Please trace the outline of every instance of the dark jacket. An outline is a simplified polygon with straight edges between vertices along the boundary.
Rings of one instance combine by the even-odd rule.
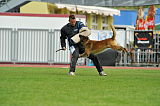
[[[85,26],[82,22],[78,21],[76,21],[76,25],[75,26],[71,26],[71,24],[69,23],[62,27],[61,31],[60,42],[61,40],[61,45],[62,49],[64,47],[66,47],[66,43],[65,40],[68,39],[69,45],[70,46],[74,45],[73,44],[71,41],[71,37],[72,37],[76,34],[78,34],[80,29]]]

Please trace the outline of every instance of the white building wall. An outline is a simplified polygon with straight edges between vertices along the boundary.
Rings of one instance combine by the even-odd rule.
[[[43,16],[38,17],[38,15],[36,16],[27,16],[27,14],[22,16],[18,16],[6,15],[1,15],[0,13],[0,28],[25,28],[40,29],[61,29],[64,25],[68,23],[68,17],[67,15],[62,17],[61,16],[57,17],[54,17],[54,14],[53,17],[49,17],[45,15],[42,17]],[[81,21],[85,24],[86,21],[85,16],[77,16],[77,21]]]

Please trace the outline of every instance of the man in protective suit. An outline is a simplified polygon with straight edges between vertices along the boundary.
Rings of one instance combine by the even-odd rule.
[[[83,33],[83,32],[84,31],[80,32],[83,27],[85,27],[85,26],[82,22],[78,21],[76,21],[76,19],[75,15],[70,15],[69,18],[69,23],[62,27],[61,32],[60,41],[61,39],[61,46],[63,50],[66,50],[66,44],[65,40],[68,39],[69,44],[69,48],[72,55],[71,59],[70,68],[68,75],[75,75],[75,70],[77,61],[79,57],[79,53],[80,54],[84,53],[85,49],[83,45],[81,43],[79,38],[79,34],[80,35],[84,36],[82,35],[86,32]],[[99,61],[96,55],[92,54],[90,54],[88,58],[92,60],[97,69],[98,72],[100,76],[105,76],[108,75],[104,73],[103,70],[102,66],[101,66]],[[89,34],[90,33],[87,33],[88,35],[85,36],[89,36]]]

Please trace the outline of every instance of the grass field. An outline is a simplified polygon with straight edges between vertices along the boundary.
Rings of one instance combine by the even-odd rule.
[[[93,68],[78,68],[75,76],[67,76],[68,68],[42,68],[20,67],[0,67],[0,106],[160,106],[160,70],[149,70],[135,69],[137,70],[129,69],[105,69],[104,71],[109,74],[106,77],[102,76],[98,76],[97,71]]]

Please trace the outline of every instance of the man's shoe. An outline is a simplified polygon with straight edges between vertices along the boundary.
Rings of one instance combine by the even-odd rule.
[[[68,75],[73,76],[75,76],[75,73],[73,72],[69,72]]]
[[[106,73],[102,71],[103,72],[99,72],[99,75],[102,76],[107,76],[107,74]]]

